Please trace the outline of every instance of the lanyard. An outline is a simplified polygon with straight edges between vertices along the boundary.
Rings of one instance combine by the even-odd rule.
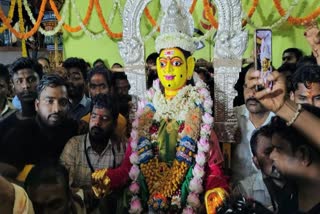
[[[95,167],[93,167],[89,157],[88,152],[86,148],[87,140],[87,134],[85,135],[84,144],[84,149],[86,157],[86,159],[92,173],[95,171],[97,170],[93,168]],[[116,160],[115,153],[113,146],[111,144],[112,148],[113,162],[113,167],[111,168],[115,168],[116,164]]]

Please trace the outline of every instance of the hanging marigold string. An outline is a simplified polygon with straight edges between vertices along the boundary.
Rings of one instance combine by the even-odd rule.
[[[259,3],[259,0],[253,0],[253,3],[249,10],[247,17],[249,19],[251,18],[256,10],[257,7]],[[242,27],[243,27],[247,24],[247,20],[246,19],[242,21]]]
[[[198,0],[193,0],[192,4],[189,10],[190,14],[194,14],[192,13],[194,12],[197,1]]]
[[[86,15],[82,22],[83,22],[84,25],[87,25],[89,21],[93,10],[94,4],[94,0],[90,0],[89,3],[88,9],[86,13]],[[52,9],[55,15],[59,22],[61,20],[61,16],[53,0],[50,0],[49,2]],[[63,26],[66,31],[71,32],[79,32],[81,29],[80,23],[78,26],[74,27],[71,26],[65,23]]]
[[[295,17],[289,16],[288,18],[288,22],[293,25],[305,25],[310,23],[319,17],[320,13],[320,7],[318,7],[318,8],[308,15],[304,17]],[[273,0],[275,6],[278,12],[282,17],[286,15],[286,11],[285,10],[282,6],[280,0]]]
[[[103,16],[103,13],[100,5],[99,0],[94,0],[94,5],[95,3],[96,10],[98,14],[99,19],[101,23],[106,31],[109,37],[113,39],[121,39],[122,37],[122,33],[113,33],[106,22]]]
[[[4,14],[4,13],[1,7],[0,8],[0,18],[2,21],[6,26],[17,38],[22,39],[26,39],[30,37],[37,32],[44,14],[45,7],[47,0],[42,0],[38,17],[36,22],[31,30],[25,33],[21,33],[17,31],[17,30],[13,28],[10,22]]]
[[[211,6],[210,8],[209,1],[207,0],[203,0],[203,3],[206,17],[207,17],[211,25],[216,29],[218,28],[218,23],[215,19],[214,15],[212,13]]]
[[[7,19],[11,22],[12,20],[15,8],[16,0],[11,0],[10,9],[9,7],[8,17]],[[6,25],[2,26],[0,28],[0,33],[1,33],[5,30],[7,29]]]
[[[24,22],[22,8],[22,0],[18,0],[18,8],[19,24],[19,29],[22,34],[26,33],[25,32]],[[22,39],[21,44],[22,53],[22,57],[27,57],[26,40],[27,39]]]
[[[147,6],[144,10],[144,13],[147,18],[153,27],[155,27],[159,24],[157,24],[156,20],[154,20],[154,19],[151,15],[149,10]],[[157,29],[158,32],[160,32],[160,29],[158,25]]]

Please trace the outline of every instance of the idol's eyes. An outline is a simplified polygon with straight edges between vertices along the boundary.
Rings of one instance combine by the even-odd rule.
[[[167,64],[167,60],[165,59],[161,59],[160,62],[160,67],[162,68],[166,66]]]
[[[181,60],[179,59],[173,59],[172,61],[171,59],[171,64],[174,66],[181,66],[182,64]]]

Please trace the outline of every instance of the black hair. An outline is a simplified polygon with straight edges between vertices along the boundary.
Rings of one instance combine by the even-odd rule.
[[[111,88],[112,84],[111,86],[111,73],[106,67],[100,66],[96,66],[98,67],[94,67],[89,71],[88,75],[88,79],[87,80],[89,84],[91,79],[94,75],[98,74],[101,74],[105,79],[109,88]]]
[[[56,74],[47,74],[43,76],[39,83],[37,87],[37,93],[39,98],[41,93],[45,88],[49,87],[53,87],[66,86],[66,84],[63,78],[60,76]]]
[[[113,84],[116,84],[115,82],[117,81],[115,80],[128,80],[127,75],[126,76],[125,72],[114,72],[112,75],[112,80]]]
[[[268,125],[264,126],[262,126],[262,127],[254,131],[251,137],[250,142],[250,146],[253,156],[256,156],[257,148],[258,141],[259,137],[263,136],[267,138],[271,138],[272,136],[272,132]]]
[[[42,67],[38,62],[33,60],[33,59],[25,57],[21,57],[14,61],[13,63],[10,67],[9,73],[10,71],[10,76],[13,77],[13,75],[17,73],[19,70],[24,69],[30,69],[37,73],[39,77],[39,79],[41,79],[43,75],[43,72]]]
[[[100,59],[95,60],[93,64],[93,67],[95,67],[97,63],[102,63],[105,67],[105,63],[102,59],[98,58]]]
[[[9,72],[6,66],[0,63],[0,79],[3,79],[9,86],[10,82],[10,77]]]
[[[244,89],[243,89],[245,82],[245,78],[247,73],[249,69],[254,68],[254,63],[251,63],[246,66],[241,68],[241,72],[239,73],[239,77],[237,81],[234,86],[234,89],[239,93],[237,93],[238,95],[234,98],[233,102],[233,106],[239,106],[243,104],[244,104],[244,92],[243,94]]]
[[[47,61],[47,62],[50,66],[50,62],[48,58],[44,57],[38,57],[37,60],[43,60]]]
[[[76,68],[80,69],[81,72],[84,79],[85,81],[87,78],[87,65],[85,60],[81,58],[73,57],[69,57],[71,58],[67,58],[63,63],[63,67],[67,69]]]
[[[306,136],[298,130],[292,126],[287,126],[285,121],[281,118],[278,116],[274,116],[276,117],[273,117],[269,126],[272,132],[272,135],[276,134],[290,143],[291,148],[293,152],[297,151],[298,148],[303,145],[308,146],[308,149],[309,148],[314,151],[319,151],[313,147]],[[303,109],[313,114],[315,117],[320,118],[320,108],[307,104],[302,104]]]
[[[307,66],[302,66],[298,68],[296,72],[292,75],[292,91],[296,91],[298,88],[298,83],[303,83],[308,89],[310,83],[320,83],[320,66],[316,65],[305,65]]]
[[[283,64],[277,69],[279,73],[283,73],[285,75],[286,79],[286,84],[287,92],[290,92],[292,89],[292,75],[295,73],[296,69],[296,64],[294,63],[285,63]]]
[[[284,53],[288,53],[289,52],[294,54],[297,60],[298,61],[303,55],[302,51],[300,49],[296,48],[289,48],[285,50],[284,49],[282,56]]]
[[[119,63],[115,63],[110,67],[119,66],[121,68],[123,68],[123,66]]]
[[[30,188],[36,188],[41,185],[44,184],[62,184],[70,198],[69,179],[69,177],[67,169],[62,165],[58,163],[54,162],[45,162],[47,163],[43,163],[36,165],[32,168],[25,181],[24,186],[27,192],[28,192]]]
[[[285,63],[283,64],[277,69],[279,73],[289,72],[292,76],[293,72],[294,74],[296,70],[296,64],[290,63]]]
[[[156,60],[159,56],[159,54],[155,52],[153,53],[152,53],[147,57],[146,62],[151,61],[156,62]]]
[[[315,57],[313,55],[311,56],[304,56],[300,58],[296,65],[297,67],[297,68],[301,66],[310,65],[317,65],[317,61]]]
[[[92,103],[92,109],[95,108],[104,108],[109,110],[112,116],[114,123],[116,123],[119,113],[117,100],[113,97],[110,95],[103,94],[99,94],[93,98]]]

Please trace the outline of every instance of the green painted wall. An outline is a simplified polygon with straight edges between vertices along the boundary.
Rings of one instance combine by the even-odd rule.
[[[65,58],[73,56],[81,57],[92,63],[96,58],[101,58],[107,62],[110,66],[116,62],[124,63],[119,54],[117,42],[110,39],[107,36],[98,40],[92,40],[82,32],[70,34],[64,31],[64,42]],[[303,35],[304,31],[304,27],[294,27],[288,24],[284,24],[279,28],[273,30],[273,63],[276,68],[281,64],[281,55],[283,50],[290,47],[296,47],[302,49],[306,55],[312,53]],[[259,6],[252,18],[255,25],[260,27],[270,25],[276,22],[280,17],[275,9],[272,0],[260,0]],[[320,6],[320,0],[301,0],[294,10],[292,15],[302,17],[310,13],[311,11]],[[96,11],[94,10],[87,28],[94,32],[100,32],[103,28],[99,21]],[[196,52],[194,55],[197,58],[213,59],[213,49],[207,42],[206,47]],[[197,27],[202,19],[203,20],[202,14],[203,10],[203,0],[198,0],[193,16]],[[99,1],[103,10],[105,19],[107,20],[112,9],[113,1],[111,0]],[[248,57],[252,51],[253,45],[253,36],[254,28],[250,26],[245,27],[249,33],[249,38],[248,47],[244,57]],[[122,28],[122,24],[119,12],[117,12],[114,21],[111,26],[112,32],[120,32]],[[152,38],[145,42],[145,46],[146,56],[155,51],[154,46],[154,40],[158,34],[156,33]],[[75,1],[82,17],[84,17],[88,6],[89,0]],[[142,17],[141,24],[142,35],[146,35],[151,31],[152,27],[145,17]],[[148,6],[154,17],[158,17],[159,9],[159,0],[153,0]],[[68,22],[73,26],[79,24],[73,11],[70,6],[71,12],[67,18]],[[242,0],[244,11],[248,11],[253,1],[254,0]],[[287,9],[292,0],[281,0],[283,7]],[[125,0],[121,0],[122,7],[125,3]]]

